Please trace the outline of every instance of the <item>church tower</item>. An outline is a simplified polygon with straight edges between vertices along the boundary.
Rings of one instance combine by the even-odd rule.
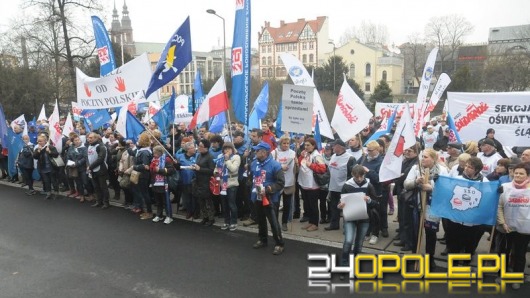
[[[115,43],[120,43],[121,25],[121,24],[119,20],[118,10],[117,12],[115,1],[114,2],[114,7],[112,16],[112,20],[110,34],[111,41]]]
[[[133,36],[133,31],[131,23],[131,21],[126,3],[126,1],[124,0],[124,2],[122,14],[121,27],[121,31],[123,35],[124,47],[124,51],[133,56],[135,55],[135,48]]]

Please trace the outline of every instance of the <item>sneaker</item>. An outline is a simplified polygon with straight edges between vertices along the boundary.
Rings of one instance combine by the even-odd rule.
[[[245,227],[257,224],[257,222],[256,222],[252,219],[248,219],[247,221],[242,224],[245,226]]]
[[[151,219],[152,217],[152,213],[146,212],[142,214],[141,213],[140,219],[143,220]]]
[[[221,227],[221,230],[227,230],[229,228],[229,224],[225,224],[227,223],[223,224]]]
[[[279,255],[283,253],[284,249],[284,247],[282,246],[275,246],[275,247],[272,253],[274,255]]]
[[[236,224],[232,224],[229,226],[229,230],[231,231],[235,231],[237,229],[237,225]]]
[[[168,217],[165,218],[164,223],[165,224],[169,224],[173,222],[173,218],[172,218],[168,216]]]
[[[267,243],[265,242],[260,241],[262,240],[258,240],[253,246],[253,248],[257,249],[262,248],[267,246]]]
[[[30,191],[26,192],[26,195],[31,196],[36,194],[38,193],[34,190],[28,190]]]
[[[378,240],[378,237],[373,235],[372,235],[369,241],[369,244],[373,245],[377,244]]]
[[[364,241],[369,241],[370,240],[370,236],[365,236],[364,239]]]
[[[162,221],[162,218],[158,216],[156,216],[151,220],[156,223]]]
[[[286,223],[283,223],[282,226],[282,231],[288,231],[288,227]]]

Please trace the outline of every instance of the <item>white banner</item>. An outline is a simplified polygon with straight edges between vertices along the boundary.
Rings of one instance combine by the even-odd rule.
[[[295,85],[315,87],[314,83],[313,79],[311,77],[304,66],[296,57],[291,54],[287,53],[280,53],[280,56],[288,72],[290,77]],[[330,123],[324,109],[323,104],[318,92],[315,88],[313,92],[313,115],[312,128],[315,128],[316,115],[318,115],[320,131],[322,135],[332,139],[334,138]],[[282,130],[283,128],[283,122],[282,124]]]
[[[180,123],[182,122],[187,124],[191,122],[193,115],[192,113],[189,113],[188,106],[189,97],[186,95],[180,95],[176,97],[175,102],[175,123]]]
[[[80,70],[76,68],[77,92],[77,101],[79,109],[95,109],[108,108],[122,106],[130,101],[134,98],[137,100],[137,104],[150,101],[159,100],[158,93],[151,94],[147,100],[144,95],[148,86],[152,73],[150,63],[145,53],[117,69],[116,69],[106,76],[101,78],[95,78],[89,77]]]
[[[439,78],[433,91],[430,98],[429,103],[424,113],[425,117],[429,113],[433,111],[448,85],[449,85],[451,81],[450,77],[446,74],[442,73]]]
[[[282,105],[283,109],[282,114],[282,131],[307,134],[312,134],[313,103],[314,87],[297,85],[283,84],[282,101]]]
[[[435,64],[438,51],[438,48],[433,48],[430,53],[425,64],[419,89],[416,103],[415,108],[416,112],[412,115],[415,128],[416,135],[420,135],[419,134],[424,123],[424,118],[419,115],[423,115],[426,105],[426,100],[429,89],[434,71]]]
[[[396,107],[398,108],[397,110],[396,117],[402,117],[403,113],[405,109],[406,105],[405,103],[388,103],[376,102],[375,107],[375,117],[388,118],[386,119],[390,118]],[[409,113],[413,118],[414,110],[414,104],[409,104]]]
[[[530,92],[482,93],[462,93],[448,92],[448,104],[449,112],[453,118],[462,142],[472,140],[477,141],[486,136],[486,132],[488,128],[495,128],[495,137],[503,146],[530,146]]]

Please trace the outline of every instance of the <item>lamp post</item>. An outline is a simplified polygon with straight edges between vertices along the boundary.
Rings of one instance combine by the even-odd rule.
[[[336,58],[335,51],[336,47],[333,41],[329,41],[328,44],[332,44],[333,46],[333,90],[336,91]]]
[[[226,53],[226,43],[225,24],[225,19],[216,13],[216,11],[212,9],[209,9],[205,11],[208,12],[206,13],[212,14],[218,17],[222,20],[223,24],[223,52],[222,71],[222,75],[224,76],[225,71]]]

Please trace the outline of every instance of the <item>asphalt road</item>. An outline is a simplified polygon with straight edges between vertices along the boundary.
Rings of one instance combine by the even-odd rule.
[[[309,287],[307,277],[307,253],[339,253],[337,249],[318,245],[287,240],[284,255],[272,256],[273,241],[270,237],[268,248],[255,250],[251,246],[257,239],[257,234],[241,231],[232,232],[222,231],[217,227],[208,228],[189,221],[177,220],[169,225],[140,220],[131,213],[121,208],[114,207],[107,210],[95,209],[71,199],[45,200],[40,196],[27,197],[22,189],[0,185],[0,297],[239,297],[322,297],[329,284],[325,282],[318,287]],[[431,285],[429,297],[447,297],[447,287],[443,285]],[[505,296],[520,297],[529,291],[529,285],[525,284],[518,293],[507,288]],[[348,295],[349,288],[337,288],[335,296]],[[476,293],[475,286],[460,288],[470,294]],[[402,282],[397,276],[392,276],[384,282]],[[332,282],[341,282],[335,277]]]

